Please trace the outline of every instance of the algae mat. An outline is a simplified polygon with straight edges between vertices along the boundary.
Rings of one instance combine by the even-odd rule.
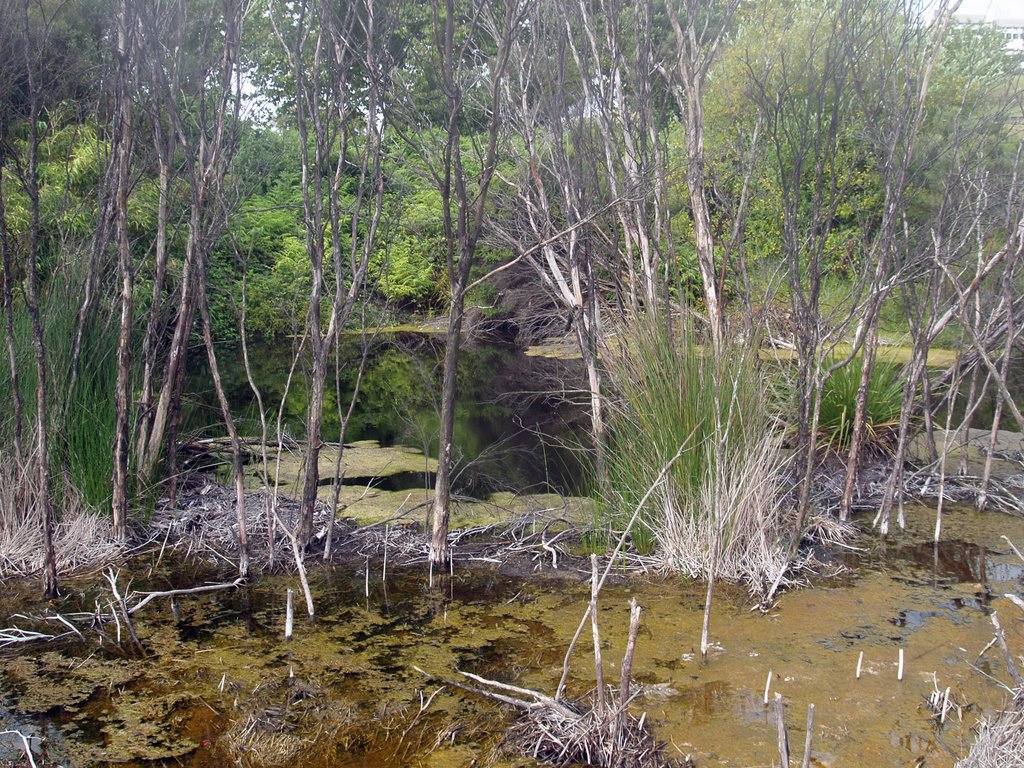
[[[415,670],[446,678],[459,668],[544,691],[555,689],[565,649],[589,597],[584,574],[522,578],[479,569],[461,570],[430,590],[423,571],[392,573],[382,582],[382,563],[370,563],[370,572],[322,572],[313,584],[320,615],[315,622],[298,621],[292,642],[282,640],[285,588],[297,586],[288,578],[266,578],[247,589],[182,601],[179,619],[155,602],[137,617],[146,658],[134,658],[94,644],[42,647],[8,653],[0,677],[0,708],[16,726],[31,726],[48,735],[50,757],[69,765],[143,765],[463,766],[487,759],[499,741],[509,714],[499,706],[445,686]],[[999,707],[1005,695],[991,678],[1008,679],[998,654],[978,655],[993,636],[988,612],[998,609],[1012,651],[1024,651],[1024,615],[1001,595],[1022,590],[1024,570],[1001,536],[1024,543],[1024,521],[957,510],[943,521],[948,539],[936,549],[927,541],[932,522],[929,510],[908,509],[911,528],[848,559],[846,575],[786,594],[768,616],[750,610],[744,595],[719,589],[711,622],[712,649],[706,664],[698,657],[703,586],[650,578],[606,587],[599,612],[607,677],[616,680],[625,637],[629,597],[635,596],[645,611],[633,670],[644,691],[637,702],[672,753],[692,756],[698,766],[768,766],[776,759],[774,718],[763,702],[766,678],[785,699],[794,752],[800,757],[807,704],[816,704],[814,766],[951,766],[966,748],[979,715]],[[939,725],[922,703],[937,683],[961,707]],[[584,649],[575,658],[570,688],[578,695],[593,685],[592,661]],[[95,583],[77,581],[75,600],[87,605],[102,594]],[[192,580],[174,572],[136,583],[139,589]],[[503,757],[498,765],[530,765],[528,759]],[[904,680],[897,680],[898,650],[904,650]],[[863,653],[862,676],[855,678],[859,654]]]

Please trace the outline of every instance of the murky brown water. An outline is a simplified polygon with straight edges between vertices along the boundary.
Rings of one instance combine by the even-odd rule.
[[[491,753],[508,719],[500,705],[446,687],[420,714],[421,703],[440,687],[413,668],[448,678],[461,669],[551,692],[558,681],[562,656],[588,598],[582,579],[512,578],[477,569],[459,571],[442,590],[426,590],[422,573],[391,574],[383,585],[379,565],[372,566],[370,598],[364,597],[364,573],[323,573],[314,587],[321,616],[314,624],[299,621],[291,643],[282,640],[285,579],[263,579],[252,589],[181,601],[181,619],[173,618],[166,604],[154,603],[138,616],[138,631],[149,656],[138,660],[94,644],[41,646],[5,653],[0,680],[0,719],[8,726],[43,729],[50,758],[72,765],[158,761],[171,765],[412,766],[466,766]],[[745,595],[718,591],[710,630],[715,644],[706,665],[698,657],[703,588],[673,579],[651,579],[605,588],[600,616],[607,676],[614,681],[625,638],[628,598],[635,595],[645,611],[633,670],[647,691],[639,701],[661,739],[702,766],[768,766],[777,759],[774,720],[762,702],[768,671],[773,671],[772,691],[784,695],[795,755],[802,754],[807,703],[816,704],[814,766],[950,766],[966,748],[979,715],[1001,705],[1004,694],[989,676],[1008,680],[997,651],[976,659],[993,635],[988,613],[997,608],[1012,650],[1024,650],[1024,614],[1001,595],[1024,590],[1022,565],[999,536],[1024,544],[1024,521],[958,510],[943,521],[947,540],[936,550],[928,541],[932,513],[910,510],[911,529],[849,561],[849,574],[784,595],[770,616],[750,611]],[[923,704],[934,676],[966,708],[939,727]],[[573,688],[581,693],[593,684],[592,662],[585,649],[575,658]],[[185,584],[197,575],[190,573],[136,580],[136,589]],[[73,584],[85,606],[100,592],[95,579]],[[897,681],[898,649],[904,648],[905,679]],[[525,758],[505,758],[501,765],[531,765]],[[859,652],[864,654],[862,679],[854,679]]]

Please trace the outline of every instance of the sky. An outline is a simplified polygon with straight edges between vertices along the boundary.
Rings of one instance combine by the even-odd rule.
[[[987,15],[991,20],[1004,19],[1019,19],[1024,16],[1024,0],[963,0],[957,15]]]

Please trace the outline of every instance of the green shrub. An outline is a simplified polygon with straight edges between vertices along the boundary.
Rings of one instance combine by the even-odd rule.
[[[850,445],[856,406],[856,398],[862,376],[863,356],[857,356],[847,365],[837,370],[826,380],[822,392],[819,417],[819,431],[830,447],[837,450],[846,450]],[[891,437],[894,429],[899,423],[903,391],[900,365],[887,361],[876,361],[873,366],[868,386],[864,445],[882,449]]]

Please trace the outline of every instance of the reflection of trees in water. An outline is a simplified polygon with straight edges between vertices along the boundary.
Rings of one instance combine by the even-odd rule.
[[[459,396],[455,416],[457,492],[481,496],[495,490],[577,490],[581,483],[581,461],[577,454],[574,424],[578,415],[571,396],[580,389],[572,381],[580,376],[571,362],[528,357],[510,349],[488,346],[465,347],[459,367]],[[442,342],[425,334],[395,334],[377,343],[369,350],[358,400],[346,432],[346,441],[375,440],[384,446],[405,445],[419,449],[427,456],[436,456],[440,406]],[[292,351],[286,344],[249,345],[253,374],[269,409],[276,410],[284,394]],[[224,353],[222,377],[243,433],[257,434],[259,429],[253,396],[245,377],[239,349]],[[204,367],[197,365],[186,390],[196,393],[186,420],[189,432],[220,435],[222,429],[212,386]],[[286,434],[303,440],[308,400],[304,384],[297,379],[286,394],[283,424]],[[339,357],[343,367],[338,373],[345,407],[358,371],[359,339],[344,339]],[[340,431],[336,395],[332,388],[325,393],[323,440],[336,441]]]
[[[1024,577],[1024,563],[1003,560],[998,553],[977,544],[961,540],[946,540],[938,543],[922,542],[915,545],[900,547],[896,552],[897,557],[906,560],[927,571],[935,578],[942,580],[954,580],[961,583],[1009,582]]]

